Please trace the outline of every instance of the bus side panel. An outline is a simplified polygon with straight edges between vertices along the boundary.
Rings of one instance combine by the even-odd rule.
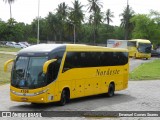
[[[58,86],[57,81],[59,80],[57,80],[55,81],[44,88],[48,89],[46,96],[46,101],[48,102],[59,101],[59,97],[57,96],[59,96],[59,92],[57,88],[58,88]]]
[[[120,72],[116,75],[110,76],[112,77],[111,80],[113,81],[110,81],[115,83],[115,91],[121,90],[124,89],[123,87],[124,73],[124,66],[117,66],[116,65],[116,69],[118,67],[119,71]],[[108,84],[108,86],[109,86],[109,85]]]
[[[101,89],[101,82],[103,81],[98,78],[100,77],[90,77],[92,78],[85,79],[85,96],[98,94],[103,92],[101,91],[102,87]]]
[[[126,89],[128,87],[129,73],[129,64],[126,64],[124,67],[124,72],[123,77],[124,75],[123,80],[123,89]]]
[[[135,47],[128,47],[129,53],[129,57],[135,57],[135,56],[137,52],[137,48]]]
[[[149,53],[143,53],[137,52],[137,58],[151,58],[151,54]]]
[[[82,68],[73,68],[62,73],[59,78],[59,91],[61,91],[64,89],[62,88],[69,87],[70,89],[70,96],[71,98],[75,98],[79,97],[92,95],[97,94],[104,93],[108,92],[108,87],[111,81],[115,83],[115,90],[120,90],[124,89],[124,66],[113,66],[111,67],[100,67]]]
[[[82,96],[84,96],[84,80],[82,79],[76,79],[77,77],[75,76],[79,76],[77,74],[78,72],[74,70],[68,70],[62,73],[61,74],[59,77],[58,85],[59,93],[61,93],[64,88],[69,88],[70,92],[70,97],[71,99],[74,98]]]
[[[69,88],[70,96],[71,99],[74,98],[75,94],[74,90],[75,92],[75,80],[70,80],[60,79],[62,80],[58,81],[58,87],[59,95],[59,99],[60,101],[61,94],[63,90],[67,88],[68,90]]]

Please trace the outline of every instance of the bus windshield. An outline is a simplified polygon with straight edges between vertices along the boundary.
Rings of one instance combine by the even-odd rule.
[[[138,50],[139,52],[144,53],[151,53],[151,44],[143,43],[139,43]]]
[[[42,71],[43,65],[48,59],[48,57],[26,57],[20,56],[19,58],[18,56],[13,67],[12,78],[11,82],[12,86],[19,88],[26,88],[30,89],[37,88],[45,86],[46,82],[46,75],[44,75]]]

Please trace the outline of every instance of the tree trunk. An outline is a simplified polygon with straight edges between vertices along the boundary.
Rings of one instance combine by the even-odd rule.
[[[94,44],[93,42],[94,46],[96,42],[95,40],[96,38],[95,31],[95,27],[94,30]]]
[[[125,29],[125,40],[128,40],[128,36],[129,32],[128,33],[128,29],[129,28]]]

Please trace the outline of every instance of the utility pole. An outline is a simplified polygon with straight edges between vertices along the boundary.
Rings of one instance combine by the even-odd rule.
[[[128,35],[129,31],[128,33],[129,21],[129,1],[127,0],[127,16],[126,25],[125,36],[125,40],[129,39],[128,38]]]
[[[37,30],[37,44],[39,44],[39,17],[40,5],[40,0],[38,0],[38,23],[37,27],[38,25]]]
[[[74,45],[76,43],[76,39],[75,28],[75,24],[73,24],[74,28]]]
[[[73,25],[73,42],[75,45],[76,41],[76,26],[73,22],[69,22],[69,24]]]

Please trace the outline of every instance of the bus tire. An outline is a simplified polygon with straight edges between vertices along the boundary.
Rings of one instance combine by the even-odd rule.
[[[115,88],[115,87],[114,83],[110,83],[108,90],[107,96],[110,97],[114,96]]]
[[[70,94],[68,89],[63,89],[63,90],[61,94],[61,98],[59,102],[60,107],[61,106],[65,106],[64,105],[69,102],[70,98]]]

